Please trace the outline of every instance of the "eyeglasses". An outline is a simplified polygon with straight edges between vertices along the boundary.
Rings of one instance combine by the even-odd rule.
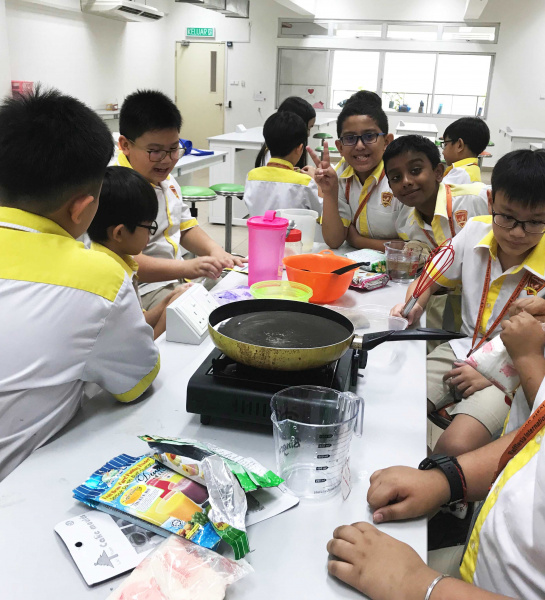
[[[500,227],[507,229],[513,229],[519,225],[521,226],[525,233],[532,234],[541,234],[545,233],[545,223],[543,222],[530,220],[528,221],[520,221],[508,215],[497,213],[492,210],[493,222]]]
[[[440,143],[441,148],[444,149],[447,143],[453,143],[457,140],[442,140]]]
[[[150,235],[154,236],[158,229],[158,225],[157,221],[153,221],[151,225],[139,224],[135,225],[138,227],[141,227],[149,230],[150,234]]]
[[[361,135],[348,134],[339,138],[342,144],[346,146],[355,146],[358,142],[360,139],[363,145],[376,143],[378,137],[386,135],[385,133],[369,132]]]
[[[148,153],[150,161],[156,163],[161,162],[168,155],[173,160],[177,160],[182,157],[185,153],[186,149],[183,145],[178,146],[178,148],[171,150],[149,150],[138,145],[133,141],[129,139],[129,143],[130,142],[136,147]]]

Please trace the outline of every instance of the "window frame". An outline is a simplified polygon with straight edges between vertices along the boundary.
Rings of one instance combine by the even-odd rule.
[[[277,46],[277,62],[275,107],[278,109],[280,93],[280,58],[282,50],[294,50],[303,51],[320,50],[328,52],[327,63],[328,74],[327,83],[327,101],[326,108],[315,110],[325,112],[340,113],[341,108],[327,108],[331,100],[332,87],[333,54],[336,50],[345,51],[379,53],[379,66],[377,76],[377,86],[375,91],[382,99],[385,62],[385,53],[398,53],[446,55],[466,55],[489,56],[491,60],[488,80],[486,88],[486,96],[485,109],[480,117],[487,119],[490,100],[490,93],[495,64],[496,52],[489,52],[432,50],[421,50],[406,48],[400,49],[396,48],[380,49],[364,48],[366,49],[338,47],[332,48],[318,47]],[[386,114],[417,115],[422,118],[460,118],[469,115],[422,113],[401,113],[397,111],[385,110]],[[431,99],[431,108],[434,105],[438,63],[438,58],[436,58]]]

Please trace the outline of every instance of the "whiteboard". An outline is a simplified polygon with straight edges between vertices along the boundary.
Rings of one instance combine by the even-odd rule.
[[[290,49],[280,49],[280,55],[279,84],[314,86],[327,86],[328,82],[328,50]]]

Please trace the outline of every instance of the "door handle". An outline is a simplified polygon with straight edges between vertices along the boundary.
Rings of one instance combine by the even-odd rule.
[[[221,106],[219,107],[223,106],[223,103],[217,103],[214,105],[219,106]]]

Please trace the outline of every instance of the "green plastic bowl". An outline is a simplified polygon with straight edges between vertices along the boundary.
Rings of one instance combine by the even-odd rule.
[[[250,287],[250,291],[255,299],[276,299],[291,300],[303,302],[308,302],[313,295],[313,291],[309,286],[295,282],[279,280],[263,281],[255,283]]]

